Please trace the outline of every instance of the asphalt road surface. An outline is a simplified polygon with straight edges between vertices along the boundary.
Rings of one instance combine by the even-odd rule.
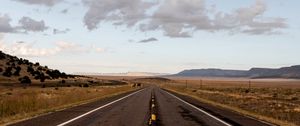
[[[266,122],[260,121],[253,118],[244,116],[231,111],[215,107],[198,101],[190,97],[177,94],[173,92],[166,91],[156,86],[152,86],[136,91],[123,94],[109,98],[104,99],[94,102],[71,108],[51,113],[13,124],[11,126],[143,126],[147,125],[170,126],[240,126],[238,125],[247,126],[268,126],[273,125]]]

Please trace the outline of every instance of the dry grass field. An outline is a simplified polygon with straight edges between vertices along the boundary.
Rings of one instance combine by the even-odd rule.
[[[281,125],[300,125],[300,80],[269,79],[265,79],[253,80],[249,81],[248,79],[205,79],[198,79],[182,80],[182,78],[178,78],[173,81],[169,83],[161,83],[161,86],[167,89],[193,96],[194,97],[204,102],[212,104],[231,109],[238,112],[264,120]]]
[[[84,88],[76,87],[51,87],[47,88],[33,87],[28,87],[25,89],[21,87],[0,86],[0,125],[9,122],[14,122],[12,121],[31,117],[43,113],[45,113],[59,109],[61,109],[72,106],[77,105],[95,100],[102,98],[107,97],[129,91],[133,90],[135,89],[128,85],[123,85],[121,86],[96,86]]]

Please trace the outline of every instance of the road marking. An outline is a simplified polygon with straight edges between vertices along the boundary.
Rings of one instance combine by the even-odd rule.
[[[155,103],[154,91],[152,88],[151,97],[150,105],[151,103],[150,113],[149,126],[156,126],[156,122],[157,118],[156,114]]]
[[[166,91],[165,92],[170,95],[184,103],[188,105],[201,112],[205,114],[218,121],[222,123],[227,126],[232,126],[232,125],[214,116],[199,108],[185,101],[170,93]]]
[[[114,103],[115,103],[122,100],[135,94],[144,90],[146,89],[142,89],[142,90],[137,91],[123,97],[111,102],[97,108],[83,114],[67,121],[56,126],[63,126],[74,121],[87,115],[101,109],[113,104]]]
[[[155,121],[156,119],[156,115],[155,114],[151,114],[151,120]]]
[[[259,120],[250,116],[247,115],[245,116],[249,118],[260,122],[271,126],[278,126],[276,125],[262,120]]]

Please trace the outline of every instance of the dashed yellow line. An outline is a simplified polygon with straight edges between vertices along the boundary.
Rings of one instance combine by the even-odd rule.
[[[151,95],[151,101],[150,105],[151,103],[150,114],[149,124],[150,126],[154,126],[156,125],[155,121],[156,123],[157,117],[155,113],[155,106],[156,108],[155,103],[155,98],[153,92]]]
[[[156,120],[156,115],[154,114],[151,115],[151,120],[154,121]]]

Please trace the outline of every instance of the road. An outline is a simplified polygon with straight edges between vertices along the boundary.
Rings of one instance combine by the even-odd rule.
[[[142,126],[151,124],[151,125],[174,126],[227,126],[231,125],[233,126],[237,125],[254,126],[267,126],[272,125],[265,122],[260,121],[250,117],[243,116],[234,112],[209,105],[198,101],[190,97],[177,94],[173,92],[166,91],[156,86],[151,86],[140,90],[123,94],[109,98],[67,109],[51,113],[13,124],[10,126]]]

